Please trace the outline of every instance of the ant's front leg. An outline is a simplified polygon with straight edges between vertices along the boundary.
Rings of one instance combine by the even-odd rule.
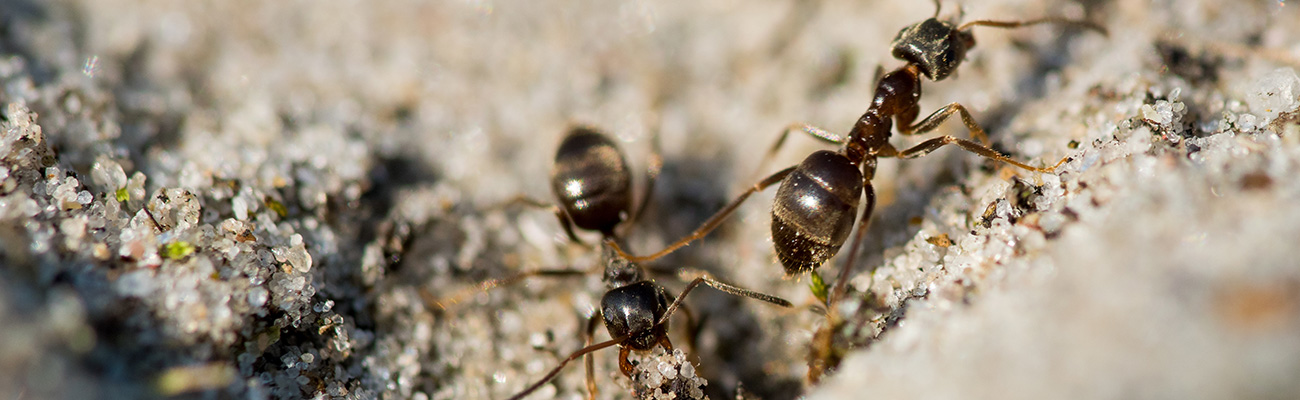
[[[904,159],[920,157],[946,145],[955,143],[965,150],[987,158],[1013,165],[1026,170],[1043,173],[1050,173],[1070,158],[1064,158],[1051,167],[1034,167],[1008,157],[990,148],[971,141],[950,136],[942,136],[927,140],[917,145],[902,151],[895,150],[892,146],[884,148],[878,155],[884,157],[895,157]]]
[[[633,375],[634,371],[634,365],[630,362],[629,358],[631,350],[632,350],[630,346],[622,346],[620,350],[618,357],[621,372],[630,379]]]
[[[914,124],[898,126],[900,133],[904,135],[914,135],[928,132],[935,129],[944,122],[955,112],[960,114],[963,123],[969,131],[972,137],[984,146],[989,146],[990,142],[986,133],[973,118],[966,108],[960,104],[955,102],[942,107],[922,120]]]

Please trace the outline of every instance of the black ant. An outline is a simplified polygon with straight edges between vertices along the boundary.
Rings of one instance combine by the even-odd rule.
[[[600,233],[602,237],[603,280],[608,288],[601,300],[600,308],[588,319],[584,347],[572,353],[544,377],[510,399],[519,399],[533,392],[551,380],[570,362],[587,355],[587,385],[590,398],[594,398],[596,392],[589,353],[611,346],[620,346],[619,361],[621,373],[632,379],[634,366],[628,358],[632,351],[646,352],[660,346],[671,353],[673,346],[667,335],[669,318],[679,308],[687,295],[702,283],[731,294],[753,298],[784,307],[792,307],[789,301],[724,283],[704,274],[695,278],[673,299],[664,287],[646,277],[646,272],[637,264],[627,260],[614,251],[618,238],[617,229],[635,220],[647,205],[658,162],[652,162],[645,195],[633,213],[631,175],[625,157],[616,144],[605,135],[591,128],[574,127],[562,141],[557,152],[551,178],[551,185],[559,204],[554,210],[572,241],[580,242],[572,227]],[[587,274],[592,271],[573,269],[534,269],[503,279],[485,281],[473,290],[434,302],[440,309],[468,295],[520,281],[530,276],[543,275],[559,276]],[[612,340],[592,344],[597,318],[602,319]],[[541,202],[519,199],[527,203],[542,206]]]
[[[904,65],[878,78],[875,94],[867,110],[852,127],[847,138],[810,125],[794,124],[785,129],[763,159],[771,158],[792,131],[801,131],[815,138],[842,146],[838,152],[823,150],[814,152],[797,165],[786,168],[764,178],[741,194],[690,234],[656,253],[645,256],[632,256],[617,248],[618,253],[631,262],[643,262],[660,258],[710,233],[752,194],[780,182],[772,208],[771,234],[776,253],[788,277],[813,272],[815,287],[820,280],[814,270],[837,254],[854,227],[855,217],[863,197],[866,204],[845,264],[828,296],[817,295],[827,305],[828,327],[818,332],[814,339],[814,353],[811,357],[809,376],[815,383],[826,370],[837,366],[839,356],[831,354],[831,334],[844,323],[833,308],[845,290],[845,284],[866,232],[876,201],[871,181],[879,158],[915,159],[949,144],[955,144],[972,153],[1034,172],[1048,173],[1066,161],[1068,157],[1050,167],[1034,167],[1010,158],[987,146],[987,135],[961,103],[949,103],[918,122],[922,75],[934,81],[941,81],[955,71],[976,42],[970,28],[978,26],[1012,28],[1048,23],[1072,25],[1105,33],[1104,28],[1091,22],[1052,17],[1023,21],[976,20],[957,25],[937,19],[939,4],[936,0],[936,15],[901,30],[891,44],[893,57],[906,61]],[[902,135],[916,135],[934,130],[956,112],[963,123],[978,142],[945,135],[899,151],[889,142],[894,124]]]

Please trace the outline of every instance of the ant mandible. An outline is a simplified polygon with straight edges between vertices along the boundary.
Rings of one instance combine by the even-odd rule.
[[[633,213],[631,205],[632,194],[631,173],[624,155],[615,143],[599,131],[585,127],[574,127],[558,147],[551,179],[552,189],[559,203],[555,212],[570,239],[580,243],[572,227],[600,233],[602,237],[603,280],[608,289],[602,298],[600,307],[587,321],[584,347],[572,353],[544,377],[510,399],[519,399],[533,392],[551,380],[570,362],[586,355],[588,398],[595,398],[596,390],[590,353],[611,346],[620,346],[619,361],[621,373],[631,378],[635,367],[628,358],[632,351],[651,351],[658,345],[671,352],[673,348],[667,335],[669,319],[689,293],[703,283],[727,293],[753,298],[784,307],[791,307],[791,303],[783,299],[724,283],[704,274],[693,279],[676,298],[672,298],[664,287],[649,279],[642,267],[622,257],[614,249],[619,236],[618,229],[636,220],[648,203],[658,165],[657,156],[649,169],[645,194]],[[508,278],[483,281],[475,289],[433,302],[439,309],[495,287],[516,283],[530,276],[567,276],[587,274],[592,271],[576,269],[532,269]],[[592,345],[597,318],[601,319],[612,339]],[[544,206],[541,202],[518,199],[529,204]]]
[[[1050,17],[1024,21],[975,20],[958,25],[937,19],[940,3],[936,0],[935,16],[902,29],[891,44],[893,56],[905,62],[903,66],[879,77],[871,104],[850,130],[847,138],[810,125],[794,124],[785,129],[763,159],[769,159],[782,146],[791,131],[801,131],[815,138],[842,146],[838,152],[823,150],[814,152],[797,165],[780,170],[750,187],[690,234],[660,251],[646,256],[633,256],[616,247],[617,252],[631,262],[651,261],[668,254],[710,233],[751,195],[779,182],[772,209],[771,234],[776,253],[788,277],[811,272],[836,255],[852,231],[860,203],[865,199],[865,209],[860,219],[854,243],[829,295],[824,299],[831,328],[843,323],[833,309],[844,292],[848,276],[864,237],[876,200],[871,182],[879,158],[915,159],[949,144],[955,144],[964,150],[1029,171],[1047,173],[1064,163],[1068,157],[1050,167],[1034,167],[1010,158],[987,146],[988,137],[963,105],[951,102],[917,122],[922,75],[933,81],[943,80],[956,70],[975,43],[971,27],[1014,28],[1047,23],[1073,25],[1107,34],[1103,27],[1087,21]],[[932,131],[955,113],[959,114],[963,123],[978,142],[945,135],[928,140],[900,151],[889,142],[895,123],[901,135],[914,135]],[[825,334],[809,373],[815,382],[824,370],[838,363],[829,359],[829,334]]]

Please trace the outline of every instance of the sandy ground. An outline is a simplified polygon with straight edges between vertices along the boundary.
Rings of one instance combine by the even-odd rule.
[[[625,237],[633,253],[648,254],[690,231],[759,178],[831,145],[794,135],[772,162],[759,162],[784,126],[800,121],[844,134],[869,104],[877,69],[899,67],[888,48],[898,30],[935,13],[929,2],[835,1],[516,1],[0,1],[0,396],[13,399],[103,397],[504,399],[536,381],[581,345],[585,325],[605,290],[599,276],[540,279],[483,292],[444,309],[429,301],[537,266],[599,269],[599,252],[570,242],[548,210],[504,205],[519,194],[551,203],[549,171],[560,137],[575,123],[598,128],[617,140],[638,172],[648,169],[657,138],[663,162],[646,214]],[[647,266],[661,271],[689,267],[796,303],[791,311],[701,288],[686,301],[700,324],[694,333],[677,317],[669,336],[686,359],[659,358],[704,380],[711,398],[1300,398],[1300,265],[1295,260],[1300,228],[1300,110],[1300,12],[1295,4],[1271,1],[1043,2],[999,1],[943,5],[941,19],[1011,19],[1058,15],[1098,22],[1109,36],[1075,28],[974,29],[977,44],[953,78],[924,82],[923,113],[958,101],[988,130],[997,150],[1037,166],[1068,160],[1051,174],[1025,172],[952,148],[913,160],[882,160],[873,182],[879,199],[845,301],[835,308],[846,324],[827,331],[844,361],[818,384],[808,381],[810,341],[826,324],[805,279],[785,279],[771,249],[769,222],[773,188],[756,195],[707,238]],[[616,350],[595,355],[598,398],[629,398],[633,384],[619,373]],[[585,374],[575,362],[533,398],[586,398]],[[893,138],[899,148],[942,133],[967,138],[961,124],[950,122],[931,135]],[[669,272],[654,277],[674,295],[685,283]],[[844,268],[843,255],[820,269],[829,278]]]

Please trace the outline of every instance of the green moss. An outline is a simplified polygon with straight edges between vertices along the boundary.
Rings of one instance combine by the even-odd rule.
[[[825,305],[828,301],[828,293],[829,289],[825,282],[818,272],[814,271],[810,275],[810,288],[816,298]]]
[[[273,211],[279,216],[283,218],[287,216],[287,208],[283,204],[269,196],[265,198],[265,203],[267,207]]]
[[[161,253],[165,258],[173,260],[181,259],[190,255],[195,251],[195,247],[190,243],[183,241],[175,241],[164,245]]]

